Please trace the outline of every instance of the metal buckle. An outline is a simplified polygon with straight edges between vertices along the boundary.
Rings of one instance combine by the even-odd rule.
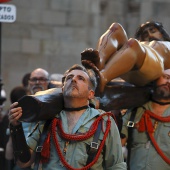
[[[98,149],[99,145],[99,144],[95,142],[91,142],[90,146],[91,148]]]
[[[36,151],[37,152],[41,152],[43,148],[43,146],[37,146]]]
[[[128,121],[127,126],[130,127],[134,127],[135,123],[132,121]]]

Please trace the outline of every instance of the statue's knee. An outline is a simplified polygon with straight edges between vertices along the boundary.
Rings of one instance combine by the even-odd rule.
[[[140,46],[139,42],[135,39],[134,38],[130,38],[127,43],[128,47],[131,48],[139,48]]]
[[[109,28],[109,30],[114,31],[118,30],[122,30],[124,28],[118,23],[112,23],[112,24]]]
[[[130,40],[129,38],[127,45],[128,43],[127,47],[128,45],[128,49],[131,55],[131,59],[135,59],[132,61],[135,61],[135,66],[136,68],[140,68],[142,65],[146,55],[146,53],[145,49],[139,41],[133,38],[131,38]]]

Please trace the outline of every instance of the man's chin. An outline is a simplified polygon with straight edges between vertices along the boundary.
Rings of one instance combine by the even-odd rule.
[[[34,94],[37,92],[44,90],[41,88],[35,88],[32,90]]]
[[[74,97],[79,98],[80,96],[80,94],[75,92],[72,92],[65,94],[65,96],[73,98],[76,98]]]

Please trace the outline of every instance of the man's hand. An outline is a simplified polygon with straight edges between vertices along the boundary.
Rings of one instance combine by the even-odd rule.
[[[10,107],[10,109],[8,115],[9,120],[10,124],[13,124],[11,125],[16,126],[20,124],[19,120],[18,122],[19,119],[22,115],[22,108],[20,107],[16,107],[18,104],[18,102],[13,103]]]

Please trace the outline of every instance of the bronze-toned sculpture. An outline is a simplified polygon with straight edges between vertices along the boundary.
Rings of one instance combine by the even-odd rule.
[[[155,22],[146,22],[145,24],[141,25],[136,34],[136,39],[132,38],[128,40],[127,36],[125,31],[121,25],[117,23],[113,23],[107,31],[101,36],[97,45],[97,50],[87,49],[81,53],[82,57],[82,64],[87,68],[92,68],[96,72],[99,77],[100,81],[99,86],[96,97],[101,105],[98,107],[106,111],[116,109],[120,109],[129,108],[141,105],[149,100],[152,92],[153,88],[150,83],[161,76],[164,69],[170,68],[170,42],[170,38],[161,23]],[[24,109],[23,110],[28,112],[28,108],[30,107],[29,113],[23,112],[23,116],[20,120],[27,121],[33,121],[36,119],[43,120],[55,115],[55,111],[59,111],[63,109],[62,100],[62,94],[61,89],[52,89],[54,90],[44,91],[40,94],[42,95],[37,94],[34,96],[28,96],[20,100],[19,103]],[[113,79],[119,77],[132,84],[131,85],[119,84],[120,83],[109,85],[108,83]],[[37,115],[33,117],[27,115],[31,112],[41,112],[41,115]],[[52,113],[49,117],[43,115]],[[27,107],[26,103],[29,105]]]

